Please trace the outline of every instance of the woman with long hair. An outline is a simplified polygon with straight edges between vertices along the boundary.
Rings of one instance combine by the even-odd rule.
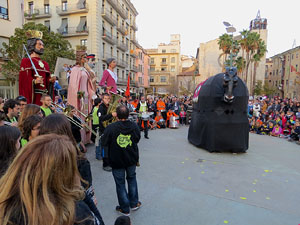
[[[33,139],[39,135],[40,124],[43,118],[38,115],[32,115],[30,116],[24,120],[23,126],[22,129],[22,133],[21,146],[24,147],[27,143],[29,141]]]
[[[17,153],[20,147],[20,144],[21,134],[18,128],[11,126],[1,126],[0,129],[0,147],[1,145],[0,152],[0,177],[2,176]]]
[[[39,106],[35,104],[27,104],[23,110],[18,120],[18,126],[22,133],[23,128],[23,124],[25,119],[32,115],[40,115],[42,117],[41,109],[40,106]]]
[[[23,225],[56,225],[91,224],[100,224],[97,219],[82,200],[84,197],[84,191],[80,186],[80,175],[77,168],[76,159],[77,155],[75,147],[68,137],[54,134],[40,136],[28,143],[24,149],[20,151],[0,181],[0,225],[14,224]]]
[[[62,114],[52,114],[43,119],[41,123],[40,128],[40,135],[46,134],[50,134],[52,133],[60,135],[67,135],[77,151],[77,163],[79,172],[83,180],[81,183],[83,187],[87,189],[86,192],[86,197],[85,201],[88,201],[90,204],[90,200],[94,201],[96,205],[97,201],[94,194],[92,183],[92,177],[90,164],[89,162],[80,151],[77,147],[76,141],[75,140],[72,134],[71,127],[71,125],[66,116]],[[91,209],[96,215],[98,214],[98,210],[94,209],[94,205],[89,205]],[[99,221],[101,217],[100,213],[99,212]]]

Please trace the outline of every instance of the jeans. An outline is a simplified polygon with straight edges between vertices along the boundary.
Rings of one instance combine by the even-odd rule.
[[[99,143],[98,147],[97,145],[95,150],[96,158],[96,159],[100,160],[101,158],[101,144]]]
[[[116,188],[118,200],[120,207],[123,211],[123,212],[128,213],[130,212],[130,206],[131,208],[135,207],[138,203],[138,190],[136,178],[136,165],[125,168],[119,169],[112,169],[112,173],[116,184]],[[128,193],[126,189],[125,178],[125,171],[126,173],[126,178],[128,185]]]

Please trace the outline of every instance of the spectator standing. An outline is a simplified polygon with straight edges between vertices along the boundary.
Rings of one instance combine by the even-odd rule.
[[[140,139],[140,131],[136,124],[128,120],[129,112],[128,108],[122,105],[117,108],[117,117],[119,121],[111,124],[105,129],[104,134],[102,138],[102,146],[107,146],[108,150],[110,163],[112,167],[112,172],[116,185],[119,206],[116,207],[116,210],[122,214],[127,216],[130,215],[130,210],[136,210],[142,205],[139,201],[138,190],[136,178],[136,166],[139,160],[139,156],[138,143]],[[125,173],[128,186],[128,191],[127,193],[125,182]]]
[[[27,143],[35,138],[39,135],[40,125],[42,119],[40,116],[36,115],[31,115],[24,120],[21,131],[22,133],[21,146],[24,147]]]
[[[20,112],[22,113],[23,110],[27,104],[27,99],[23,96],[18,96],[15,100],[19,102],[20,106]]]
[[[19,102],[13,99],[10,99],[5,102],[3,109],[6,116],[5,121],[12,126],[17,126],[18,124],[18,118],[20,111],[20,106]]]

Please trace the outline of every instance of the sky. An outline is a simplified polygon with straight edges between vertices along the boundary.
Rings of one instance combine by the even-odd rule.
[[[157,48],[159,43],[170,43],[170,34],[181,34],[181,54],[192,56],[196,57],[196,52],[201,43],[204,43],[217,38],[225,32],[225,27],[223,21],[229,22],[236,28],[237,32],[241,31],[245,29],[249,29],[250,21],[255,18],[259,9],[261,18],[266,18],[268,22],[267,58],[292,48],[295,39],[297,47],[300,43],[300,22],[299,18],[300,10],[300,0],[287,0],[283,1],[263,0],[206,0],[131,0],[139,14],[136,20],[138,28],[136,35],[138,41],[143,48]]]

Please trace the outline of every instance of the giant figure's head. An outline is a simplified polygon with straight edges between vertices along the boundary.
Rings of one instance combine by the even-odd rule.
[[[227,67],[226,70],[225,74],[224,72],[224,76],[223,80],[224,80],[223,86],[225,90],[224,94],[224,98],[223,100],[227,103],[232,103],[234,99],[233,90],[236,86],[238,81],[237,72],[237,68],[235,67]]]
[[[27,40],[27,49],[30,55],[31,54],[34,52],[39,55],[43,55],[44,51],[44,45],[42,40],[38,38],[31,38]]]

